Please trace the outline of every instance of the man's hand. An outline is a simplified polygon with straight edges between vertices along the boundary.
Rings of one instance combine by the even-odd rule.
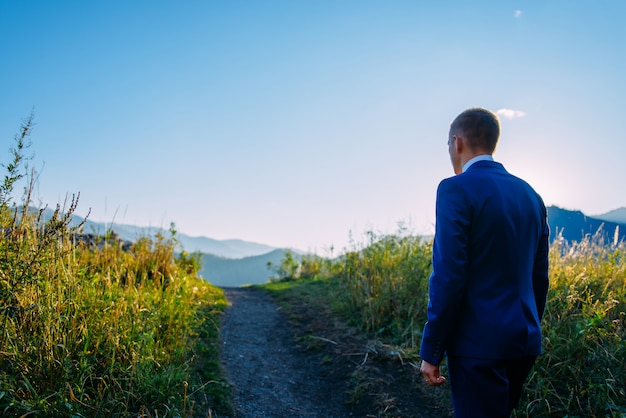
[[[433,365],[423,360],[422,361],[420,370],[427,384],[431,386],[438,386],[442,384],[446,381],[445,377],[440,375],[440,365]]]

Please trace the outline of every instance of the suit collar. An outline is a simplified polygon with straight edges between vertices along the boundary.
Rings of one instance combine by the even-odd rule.
[[[504,167],[501,163],[491,160],[480,160],[482,161],[477,161],[472,164],[470,165],[472,166],[467,167],[466,171],[472,171],[477,168],[485,168],[483,167],[494,168],[503,169],[504,171]]]
[[[492,156],[487,154],[482,154],[484,155],[479,155],[472,158],[466,162],[462,169],[462,172],[468,171],[466,170],[475,163],[481,161],[492,161],[493,163],[493,158]]]

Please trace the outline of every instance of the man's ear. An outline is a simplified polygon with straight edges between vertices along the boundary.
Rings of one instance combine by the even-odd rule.
[[[464,138],[456,135],[453,137],[455,138],[454,143],[455,150],[457,154],[461,154],[464,149],[466,146]]]

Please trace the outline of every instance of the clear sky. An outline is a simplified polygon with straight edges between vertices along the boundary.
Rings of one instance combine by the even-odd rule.
[[[450,120],[467,107],[482,106],[501,113],[502,137],[495,156],[509,171],[531,182],[547,203],[593,215],[626,206],[624,182],[626,87],[626,3],[622,0],[427,1],[313,0],[100,1],[0,0],[0,137],[7,151],[22,121],[34,108],[33,165],[39,172],[35,201],[53,206],[80,191],[78,214],[97,221],[168,227],[172,221],[182,233],[219,239],[235,238],[320,252],[348,247],[351,234],[358,243],[366,231],[394,232],[400,222],[419,234],[433,233],[435,194],[438,181],[452,174],[446,143]],[[0,160],[5,165],[11,156],[3,151]]]

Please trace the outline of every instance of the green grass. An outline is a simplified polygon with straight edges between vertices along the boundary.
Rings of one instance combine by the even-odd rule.
[[[626,277],[626,244],[617,242],[606,243],[598,233],[567,246],[558,236],[550,251],[550,286],[546,312],[542,323],[544,334],[544,350],[528,380],[521,404],[515,412],[516,417],[626,417]],[[407,357],[417,360],[422,328],[426,320],[428,281],[431,271],[432,242],[400,232],[395,235],[378,236],[368,233],[366,243],[332,260],[311,256],[286,258],[277,272],[276,282],[264,286],[284,299],[294,298],[319,300],[332,307],[336,313],[371,337],[384,343],[396,345]]]
[[[599,234],[594,237],[588,236],[580,242],[568,246],[557,240],[551,249],[550,272],[551,282],[546,313],[543,321],[545,354],[540,357],[527,386],[526,408],[520,408],[532,416],[626,417],[626,306],[626,245],[622,243],[604,243]]]
[[[227,306],[223,292],[198,277],[198,256],[184,253],[176,255],[176,238],[173,229],[170,237],[141,238],[127,250],[109,234],[93,245],[78,240],[78,228],[69,226],[71,216],[78,205],[78,197],[71,199],[66,208],[57,207],[52,218],[45,221],[42,210],[21,210],[30,204],[35,174],[26,171],[24,155],[32,122],[29,118],[17,135],[0,193],[0,411],[8,416],[85,417],[173,416],[178,417],[232,415],[230,388],[222,377],[218,359],[218,314]],[[16,186],[26,180],[20,207],[14,203]]]
[[[33,118],[27,119],[15,139],[0,187],[0,411],[8,416],[77,417],[179,417],[232,415],[231,389],[222,376],[218,360],[218,316],[227,304],[223,292],[197,277],[199,256],[176,252],[176,238],[173,229],[170,237],[142,238],[125,251],[111,235],[100,237],[98,245],[86,245],[76,241],[78,231],[68,225],[79,198],[73,196],[64,207],[57,207],[51,220],[43,220],[43,211],[19,210],[30,205],[36,175],[28,169],[27,151]],[[545,354],[540,357],[530,377],[516,417],[626,417],[626,244],[616,242],[606,243],[598,235],[567,246],[558,238],[551,249],[549,300],[543,322]],[[279,280],[264,286],[285,304],[307,303],[333,310],[337,316],[383,344],[398,346],[409,360],[416,359],[426,314],[428,277],[431,271],[432,242],[400,231],[395,235],[368,234],[366,243],[334,259],[289,254],[276,270]],[[23,186],[24,194],[15,193]]]

